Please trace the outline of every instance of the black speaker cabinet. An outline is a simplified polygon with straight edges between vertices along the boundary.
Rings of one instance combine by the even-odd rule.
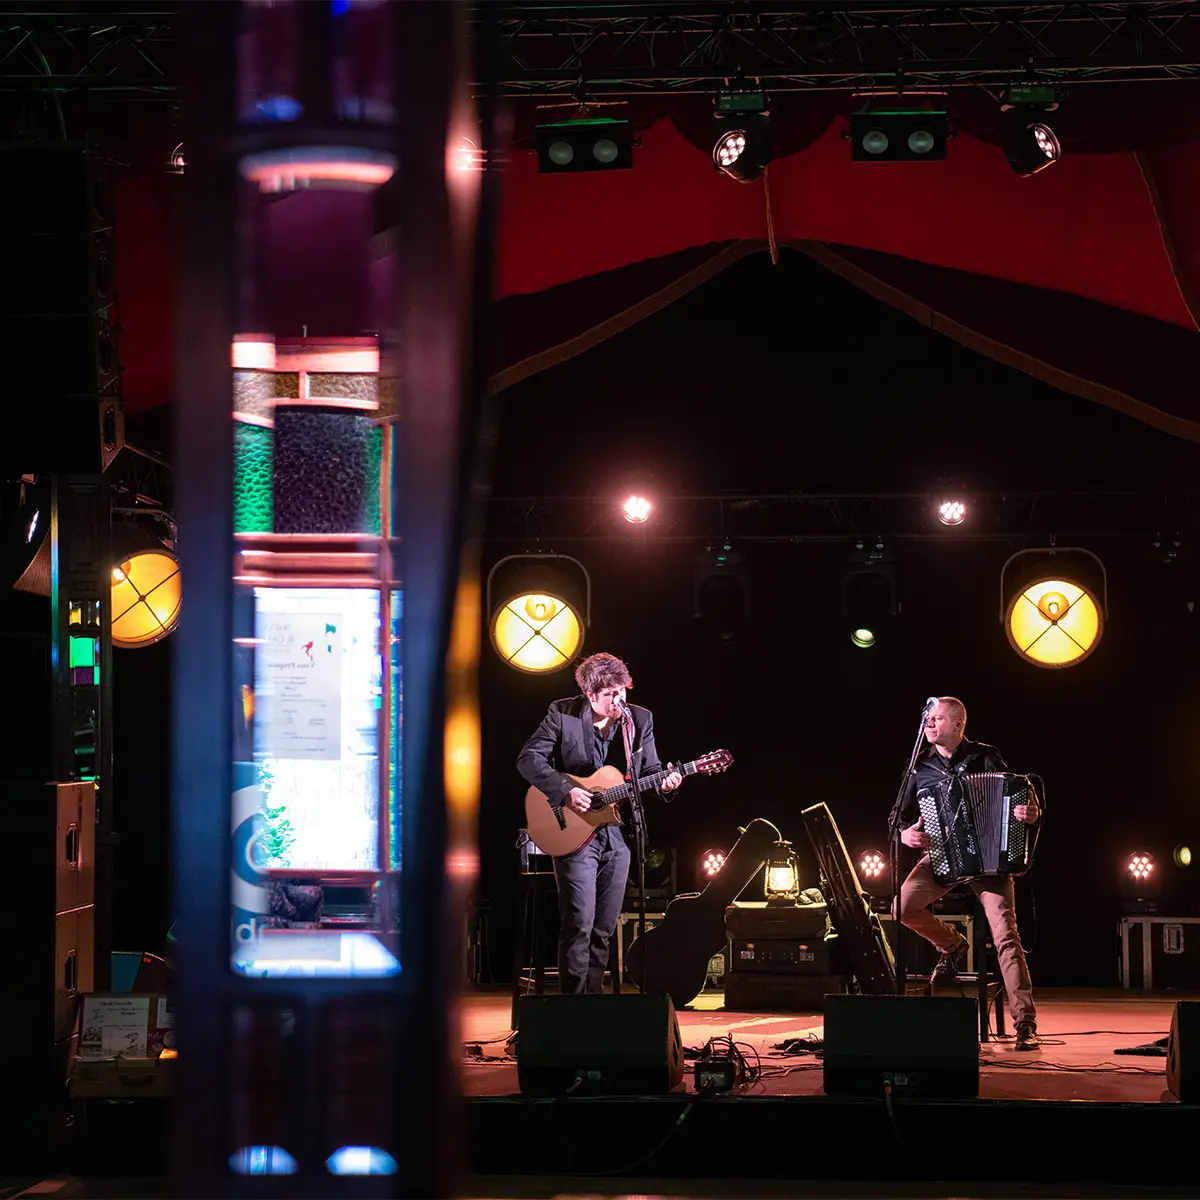
[[[890,1080],[894,1096],[977,1097],[979,1084],[979,1039],[977,1002],[971,998],[880,995],[827,995],[824,1004],[824,1093],[831,1095],[880,1096]]]
[[[636,994],[567,996],[555,995],[522,997],[517,1004],[517,1054],[519,1087],[526,1094],[548,1096],[580,1092],[618,1094],[651,1094],[668,1092],[682,1083],[685,1065],[682,1040],[674,1006],[668,997]]]
[[[1178,1001],[1174,1008],[1169,1036],[1166,1069],[1167,1088],[1181,1103],[1192,1104],[1200,1103],[1200,1001]]]

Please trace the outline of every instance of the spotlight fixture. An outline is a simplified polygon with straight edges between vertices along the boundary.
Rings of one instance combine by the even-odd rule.
[[[718,123],[719,132],[713,150],[713,164],[721,171],[739,182],[752,182],[758,178],[771,160],[770,131],[769,119],[763,114],[742,117],[736,120],[721,119]]]
[[[884,557],[882,544],[878,543],[869,551],[860,544],[846,568],[842,582],[842,616],[847,622],[851,644],[860,649],[869,649],[875,646],[890,619],[896,617],[900,611],[898,570],[896,563]]]
[[[1182,867],[1190,866],[1192,862],[1192,853],[1189,846],[1182,844],[1175,847],[1173,854],[1173,859],[1176,865]]]
[[[1153,857],[1150,853],[1138,852],[1131,855],[1127,862],[1127,869],[1131,878],[1139,885],[1149,882],[1154,872],[1155,866]]]
[[[539,125],[534,129],[541,173],[561,173],[586,171],[630,169],[632,165],[633,133],[629,121],[598,118]]]
[[[962,500],[950,499],[942,502],[939,507],[938,514],[941,523],[948,526],[956,526],[962,524],[966,517],[966,505]]]
[[[568,666],[582,648],[585,628],[590,622],[591,578],[578,559],[556,554],[510,555],[498,561],[488,573],[486,599],[492,645],[503,660],[517,669],[536,675]],[[578,576],[570,567],[578,568]]]
[[[644,495],[632,494],[624,502],[622,509],[625,521],[634,524],[644,524],[651,515],[652,507],[651,501]]]
[[[722,850],[716,849],[709,849],[704,852],[701,861],[701,872],[704,877],[710,879],[719,873],[725,862],[726,856]]]
[[[925,161],[946,159],[948,123],[946,112],[920,109],[865,112],[851,114],[849,135],[852,146],[852,161]]]
[[[113,647],[138,648],[153,644],[170,634],[179,622],[181,607],[181,577],[179,563],[172,548],[143,525],[127,521],[114,525],[112,532],[111,609],[111,634]]]
[[[1107,612],[1107,580],[1103,564],[1092,552],[1078,548],[1019,550],[1007,560],[1001,572],[1001,619],[1012,648],[1025,660],[1040,667],[1055,668],[1077,665],[1094,650],[1102,635]],[[1009,579],[1009,567],[1021,559],[1016,583]]]
[[[1058,108],[1055,88],[1033,85],[1010,87],[1005,94],[1002,104],[1002,136],[1005,155],[1013,171],[1023,177],[1031,176],[1058,161],[1061,156],[1061,147],[1053,130],[1046,120],[1046,114]]]
[[[732,642],[747,619],[749,603],[749,589],[747,581],[741,570],[741,556],[733,551],[729,542],[722,541],[709,546],[697,555],[694,567],[693,616],[700,621],[723,643]]]
[[[877,880],[883,876],[888,867],[888,861],[882,853],[876,850],[863,852],[860,860],[859,869],[861,877],[869,881]]]
[[[773,844],[767,860],[764,884],[766,901],[769,906],[793,906],[799,897],[798,861],[791,842],[782,839]]]
[[[185,173],[186,164],[183,143],[179,142],[171,153],[168,159],[167,168],[168,173],[180,175]]]

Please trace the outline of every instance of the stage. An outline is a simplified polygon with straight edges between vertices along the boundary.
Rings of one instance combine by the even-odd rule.
[[[856,1179],[885,1178],[993,1178],[999,1180],[1067,1180],[1165,1184],[1194,1176],[1195,1110],[1165,1091],[1165,1057],[1117,1055],[1115,1051],[1154,1042],[1168,1033],[1174,1001],[1195,995],[1122,991],[1042,989],[1038,993],[1040,1050],[1016,1053],[1011,1035],[981,1044],[979,1097],[965,1100],[895,1099],[890,1109],[880,1100],[824,1096],[821,1060],[811,1053],[782,1054],[774,1048],[789,1039],[822,1039],[821,1013],[725,1012],[722,992],[707,992],[678,1014],[684,1047],[697,1051],[710,1037],[727,1035],[758,1054],[762,1078],[721,1096],[696,1096],[689,1071],[682,1090],[655,1096],[606,1096],[541,1099],[520,1095],[515,1059],[505,1057],[512,999],[508,993],[471,993],[463,1000],[463,1034],[468,1052],[461,1075],[470,1115],[473,1170],[480,1173],[577,1171],[622,1173]]]

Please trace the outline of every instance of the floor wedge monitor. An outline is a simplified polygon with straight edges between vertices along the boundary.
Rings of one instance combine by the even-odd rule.
[[[842,994],[825,997],[823,1069],[826,1095],[881,1096],[890,1083],[893,1096],[976,1097],[979,1089],[979,1032],[976,1000],[970,998]]]
[[[517,1004],[517,1055],[519,1087],[524,1093],[543,1096],[589,1093],[624,1094],[655,1094],[669,1091],[681,1084],[684,1073],[683,1043],[674,1006],[668,997],[638,994],[522,997]]]

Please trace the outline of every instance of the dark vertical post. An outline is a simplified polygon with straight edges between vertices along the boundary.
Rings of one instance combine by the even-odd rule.
[[[228,1031],[224,1002],[230,979],[229,866],[232,727],[231,586],[233,493],[230,346],[232,337],[236,223],[233,172],[222,135],[232,123],[237,5],[230,3],[180,4],[177,15],[184,140],[187,156],[178,226],[175,350],[175,482],[182,573],[188,584],[187,608],[173,639],[172,784],[172,842],[177,945],[179,1025],[179,1075],[173,1109],[173,1165],[177,1195],[211,1198],[232,1193],[226,1158]]]

